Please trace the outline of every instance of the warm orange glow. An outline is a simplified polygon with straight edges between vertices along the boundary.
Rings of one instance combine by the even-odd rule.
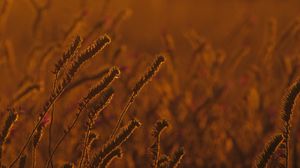
[[[250,167],[257,164],[263,167],[266,163],[270,167],[282,166],[299,167],[300,163],[299,157],[300,117],[297,97],[300,91],[300,82],[292,85],[298,79],[300,63],[300,2],[296,0],[171,0],[151,0],[147,1],[133,0],[0,0],[0,166],[17,167],[21,161],[26,159],[25,167],[61,167],[65,164],[70,164],[76,167],[94,167],[107,164],[111,167],[206,167]]]

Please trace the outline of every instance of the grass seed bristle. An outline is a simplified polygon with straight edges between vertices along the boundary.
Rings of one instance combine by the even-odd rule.
[[[96,154],[91,163],[91,167],[94,168],[98,167],[102,160],[111,152],[115,149],[117,148],[123,143],[131,136],[135,129],[141,126],[141,123],[137,120],[134,119],[130,121],[130,122],[117,136],[106,144],[104,146],[100,151]]]
[[[100,168],[107,168],[109,166],[113,159],[118,158],[122,158],[122,152],[120,148],[118,148],[114,150],[109,154],[105,157],[100,165]]]
[[[170,160],[168,166],[168,168],[174,168],[178,167],[178,166],[180,163],[183,157],[185,152],[184,153],[184,148],[182,147],[180,147],[174,154]]]
[[[82,40],[80,36],[76,36],[74,40],[72,42],[68,49],[69,50],[66,50],[63,54],[63,55],[58,61],[55,65],[55,68],[54,73],[57,74],[59,73],[61,69],[74,54],[80,47]]]
[[[267,163],[276,149],[282,141],[283,140],[283,136],[280,134],[281,135],[276,135],[270,140],[262,153],[259,157],[257,161],[256,166],[258,168],[264,168],[267,164]]]

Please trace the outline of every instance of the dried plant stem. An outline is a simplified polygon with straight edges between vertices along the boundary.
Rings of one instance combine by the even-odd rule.
[[[159,70],[160,66],[165,62],[165,57],[163,56],[157,56],[152,65],[149,69],[140,79],[136,84],[133,89],[132,93],[126,105],[123,109],[121,114],[113,131],[110,137],[111,140],[116,134],[126,113],[138,94],[142,89],[153,77]]]
[[[169,168],[177,168],[180,162],[183,157],[184,153],[184,149],[185,148],[181,147],[174,153],[174,155],[169,162],[168,167]]]
[[[141,126],[141,124],[138,120],[134,119],[120,132],[120,133],[106,144],[104,146],[96,155],[91,162],[90,168],[97,168],[104,158],[123,143],[132,135],[135,129]]]
[[[285,149],[285,164],[286,168],[288,168],[289,164],[289,139],[290,129],[291,125],[290,122],[293,112],[293,110],[295,103],[297,97],[300,92],[300,80],[299,80],[293,84],[289,90],[287,95],[284,101],[283,110],[283,112],[281,118],[284,124],[283,137],[284,137]]]
[[[100,168],[107,168],[105,167],[109,166],[110,162],[115,158],[121,158],[122,156],[122,152],[120,148],[118,148],[114,150],[104,158],[100,165]]]
[[[49,127],[49,137],[48,152],[49,156],[51,155],[51,151],[52,135],[52,127],[54,120],[54,113],[55,109],[55,105],[54,103],[51,111],[51,114],[49,115],[51,115]],[[52,92],[54,92],[56,88],[58,77],[58,73],[56,73],[55,76],[55,78],[53,86]],[[53,163],[51,159],[51,167],[53,167]]]
[[[84,111],[86,111],[86,108],[90,101],[95,98],[95,97],[101,93],[113,82],[115,78],[118,78],[120,74],[120,70],[116,67],[112,67],[110,73],[106,76],[105,76],[101,82],[92,88],[79,104],[78,112],[76,114],[74,119],[69,127],[65,130],[63,135],[61,137],[57,142],[53,150],[53,151],[49,157],[49,159],[47,162],[47,168],[49,165],[49,163],[52,159],[59,146],[66,137],[71,131],[73,129],[79,118],[81,113]]]
[[[134,101],[134,97],[132,96],[131,96],[125,107],[124,107],[120,117],[117,123],[117,124],[114,129],[111,136],[110,135],[110,139],[114,137],[117,132],[119,128],[121,123],[124,116],[128,110],[130,106]]]
[[[80,37],[81,36],[76,36],[76,37],[68,48],[69,49],[65,52],[64,52],[62,56],[57,63],[56,63],[54,72],[55,76],[54,85],[53,83],[52,93],[54,93],[57,88],[56,87],[58,79],[58,77],[61,72],[65,67],[67,63],[74,55],[79,48],[81,44],[82,40]],[[55,105],[54,103],[51,112],[51,116],[49,128],[49,141],[48,150],[49,156],[51,155],[51,151],[52,135],[52,126],[54,121],[54,117]],[[53,163],[51,159],[51,167],[53,167]]]
[[[157,168],[160,156],[160,139],[162,131],[169,126],[168,122],[165,120],[161,120],[157,121],[152,131],[152,135],[155,139],[155,141],[152,145],[150,149],[151,149],[152,157],[152,165],[151,163],[152,168]]]
[[[92,143],[97,139],[97,135],[95,133],[91,132],[90,133],[88,139],[86,150],[86,155],[84,159],[84,167],[88,167],[89,166],[90,158],[90,152]]]
[[[77,122],[81,113],[84,109],[81,110],[76,113],[76,116],[71,125],[65,130],[63,135],[61,137],[57,142],[56,145],[55,145],[53,150],[49,157],[48,162],[47,160],[46,167],[48,168],[51,161],[53,157],[59,146],[66,137],[71,131]]]
[[[47,161],[46,166],[48,168],[51,161],[53,157],[59,146],[63,141],[66,137],[71,131],[77,122],[81,113],[84,109],[81,110],[76,113],[76,116],[72,123],[64,132],[64,133],[58,141],[57,141],[56,145],[55,145],[53,150]]]
[[[40,118],[35,126],[27,139],[26,143],[23,146],[21,150],[15,160],[11,163],[9,167],[13,167],[15,163],[19,160],[23,153],[26,148],[30,142],[31,139],[34,133],[40,125],[42,121],[42,119],[43,119],[50,108],[54,104],[56,100],[60,95],[63,91],[62,89],[59,94],[55,94],[54,97],[51,98],[54,100],[50,101],[49,100],[49,104],[46,104],[44,110],[44,111]]]
[[[62,56],[55,65],[55,68],[53,72],[56,76],[58,76],[62,70],[66,67],[66,65],[70,59],[73,59],[71,58],[75,56],[74,55],[80,47],[80,46],[82,42],[82,40],[80,36],[76,36],[74,40],[72,42],[68,48],[69,49],[65,51]]]
[[[36,150],[38,146],[38,145],[40,142],[43,135],[43,131],[44,127],[43,125],[40,125],[34,134],[32,141],[32,148],[33,146],[32,151],[32,167],[35,168],[36,164]]]
[[[15,160],[11,163],[9,167],[11,168],[19,159],[28,145],[35,131],[41,123],[46,114],[52,106],[56,101],[59,96],[63,93],[65,89],[69,84],[72,80],[75,74],[79,69],[83,63],[84,63],[95,55],[104,48],[110,43],[110,38],[106,35],[98,39],[91,45],[82,53],[79,55],[70,68],[63,78],[62,82],[57,88],[54,93],[53,93],[45,104],[42,112],[38,121],[21,150]]]
[[[102,113],[105,108],[110,102],[113,97],[114,92],[113,91],[112,89],[108,89],[103,95],[101,100],[94,106],[92,108],[89,112],[88,115],[88,120],[86,134],[84,140],[84,145],[82,155],[80,161],[79,167],[81,167],[83,162],[84,162],[85,154],[86,153],[89,139],[90,133],[94,126],[94,124],[100,114],[101,113]]]
[[[86,162],[85,161],[85,157],[87,150],[88,143],[88,139],[90,134],[90,130],[89,127],[85,134],[84,140],[84,144],[83,149],[80,160],[79,167],[80,168],[82,167],[82,163]]]

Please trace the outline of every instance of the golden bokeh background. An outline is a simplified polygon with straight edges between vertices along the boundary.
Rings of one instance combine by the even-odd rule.
[[[7,106],[13,104],[19,117],[3,148],[3,163],[10,164],[17,155],[37,120],[44,104],[50,94],[55,76],[51,73],[57,61],[77,34],[84,39],[82,48],[87,47],[95,39],[105,34],[110,35],[112,42],[108,47],[85,65],[75,77],[74,82],[100,72],[107,67],[118,66],[121,70],[121,76],[113,85],[116,94],[112,102],[97,121],[95,132],[99,134],[97,141],[93,144],[92,153],[98,151],[108,138],[133,87],[157,54],[166,55],[167,60],[158,73],[137,97],[125,117],[123,125],[133,118],[138,118],[142,125],[122,147],[123,157],[112,162],[110,167],[150,167],[151,163],[150,147],[154,140],[150,133],[156,120],[167,119],[171,126],[161,135],[161,153],[170,155],[183,145],[186,153],[178,167],[251,167],[266,143],[274,133],[280,132],[283,127],[280,118],[283,98],[288,88],[299,76],[300,58],[300,1],[294,0],[155,0],[147,1],[129,0],[0,0],[0,120],[3,124],[7,115]],[[55,117],[52,137],[56,140],[74,117],[78,102],[95,82],[101,80],[98,76],[68,90],[58,100],[55,106]],[[84,114],[72,132],[66,139],[54,157],[54,167],[60,167],[67,162],[78,164],[87,115]],[[292,122],[289,164],[294,167],[299,166],[300,146],[298,142],[300,137],[298,106],[296,106]],[[46,126],[36,155],[37,167],[43,167],[48,157],[48,126]],[[271,159],[269,166],[282,164],[282,151],[278,150]],[[32,86],[37,86],[21,97],[17,97]],[[32,158],[28,157],[28,168],[32,163]],[[30,156],[31,148],[24,150]]]

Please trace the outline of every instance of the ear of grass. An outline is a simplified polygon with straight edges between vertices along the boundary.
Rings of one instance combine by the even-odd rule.
[[[114,90],[112,88],[108,88],[110,89],[105,90],[100,100],[100,101],[93,105],[91,109],[89,110],[88,115],[88,128],[92,129],[94,126],[95,122],[100,114],[104,109],[109,104],[112,99],[114,94]]]
[[[52,158],[59,146],[63,141],[66,137],[71,131],[77,122],[82,112],[86,110],[87,104],[98,95],[102,93],[114,80],[115,78],[119,77],[120,72],[118,68],[117,67],[113,67],[108,75],[103,78],[102,81],[94,86],[82,100],[79,104],[78,110],[75,117],[70,126],[65,130],[63,135],[61,137],[57,142],[55,146],[53,151],[50,156],[49,161],[50,163]],[[95,106],[98,108],[95,110],[100,110],[101,106]],[[49,165],[49,163],[47,163],[47,168]]]
[[[82,40],[80,36],[76,36],[74,40],[72,42],[68,49],[68,50],[65,51],[62,56],[55,65],[55,68],[53,72],[55,74],[59,74],[59,72],[60,72],[62,68],[64,68],[65,65],[68,61],[80,47]]]
[[[169,162],[168,167],[169,168],[174,168],[178,167],[178,166],[182,159],[184,154],[184,148],[182,147],[180,147],[174,154]]]
[[[284,129],[283,133],[285,145],[285,159],[286,165],[284,166],[288,167],[289,157],[289,137],[291,124],[290,123],[291,118],[293,113],[293,109],[295,104],[296,99],[300,91],[300,80],[297,81],[297,82],[292,85],[284,101],[283,110],[283,112],[281,118],[283,120],[284,124]]]
[[[300,80],[297,81],[297,82],[293,84],[288,93],[284,101],[284,105],[283,110],[284,110],[282,114],[282,117],[281,117],[283,121],[287,123],[290,122],[290,119],[292,115],[292,111],[295,103],[296,98],[298,95],[300,91]]]
[[[87,129],[85,133],[84,143],[82,155],[80,161],[79,167],[81,167],[83,162],[84,162],[87,149],[89,137],[91,135],[89,135],[94,126],[95,122],[100,114],[108,104],[109,104],[113,97],[114,92],[111,88],[105,91],[104,90],[103,96],[102,96],[100,101],[95,104],[90,110],[88,113],[88,118]]]
[[[122,158],[122,152],[120,148],[118,148],[114,150],[105,157],[100,165],[100,168],[104,168],[108,167],[114,158]]]
[[[130,106],[134,101],[134,100],[143,87],[148,83],[159,70],[161,66],[165,61],[165,57],[163,56],[157,56],[152,65],[149,69],[140,79],[133,88],[132,93],[125,107],[124,107],[122,112],[112,133],[112,134],[110,137],[110,139],[114,137],[118,130],[122,121],[124,116],[128,110]]]
[[[63,55],[58,61],[55,65],[55,68],[53,72],[55,75],[55,77],[53,85],[52,92],[55,90],[56,90],[56,88],[58,77],[61,71],[61,69],[65,68],[66,65],[69,59],[71,59],[71,57],[75,55],[75,53],[79,48],[82,40],[81,40],[80,36],[77,36],[73,41],[69,47],[63,54]],[[49,137],[48,152],[50,156],[51,154],[52,146],[51,148],[52,140],[52,125],[54,121],[54,118],[55,104],[53,104],[53,107],[51,111],[51,116],[49,128]],[[51,161],[51,165],[53,168],[53,164]]]
[[[99,165],[107,155],[117,148],[129,138],[133,133],[135,129],[141,126],[140,122],[134,119],[113,139],[106,144],[104,146],[94,157],[92,160],[90,167],[93,168],[97,168]]]
[[[80,36],[76,36],[76,37],[71,44],[68,49],[64,52],[62,56],[55,65],[55,68],[53,72],[55,75],[55,77],[53,85],[52,92],[56,90],[56,88],[58,77],[61,71],[61,70],[65,68],[67,63],[71,58],[71,57],[75,55],[75,53],[80,47],[82,40]],[[53,104],[53,107],[51,111],[51,117],[49,127],[49,137],[48,152],[50,156],[51,154],[52,146],[51,148],[52,142],[52,127],[54,120],[55,104]],[[53,168],[53,164],[51,161],[51,165]]]
[[[41,123],[46,114],[55,102],[60,95],[62,94],[65,89],[69,84],[73,78],[75,74],[79,69],[86,61],[90,59],[100,51],[106,47],[110,42],[110,38],[106,35],[104,36],[99,38],[83,52],[73,61],[71,66],[67,71],[67,72],[63,77],[62,81],[54,91],[46,102],[40,115],[40,117],[37,123],[33,129],[30,134],[18,155],[10,165],[9,167],[12,167],[19,159],[23,153],[30,141],[35,131]]]
[[[0,136],[0,168],[2,164],[2,154],[3,146],[7,140],[8,137],[10,133],[11,129],[16,121],[17,121],[18,117],[18,115],[19,114],[15,113],[14,109],[8,109],[9,113],[9,114],[6,120]]]
[[[89,134],[86,150],[86,154],[83,159],[83,163],[84,167],[88,167],[89,166],[90,158],[91,147],[93,143],[97,138],[97,134],[96,134],[92,132]]]
[[[89,93],[85,96],[83,102],[85,103],[91,100],[104,90],[106,87],[112,83],[114,79],[118,78],[120,74],[120,72],[119,68],[115,67],[112,67],[109,74],[105,76],[104,77],[101,81],[100,83],[99,83],[91,89],[90,89]]]
[[[157,121],[153,129],[152,134],[152,135],[155,139],[155,141],[152,145],[150,149],[151,149],[152,157],[152,162],[151,166],[154,168],[157,168],[158,166],[159,159],[160,145],[160,135],[163,130],[168,127],[169,124],[168,123],[166,120],[159,120],[161,121]]]
[[[93,44],[91,45],[83,52],[73,61],[71,66],[68,70],[64,78],[64,80],[62,84],[63,86],[63,83],[67,82],[72,79],[75,74],[78,70],[80,66],[88,60],[95,56],[98,52],[105,48],[110,42],[111,41],[109,37],[106,35],[102,37],[95,40]]]
[[[279,135],[275,135],[268,143],[266,147],[262,153],[259,157],[257,161],[256,166],[258,168],[264,168],[266,165],[268,161],[272,155],[275,151],[276,149],[282,141],[283,139],[282,135],[280,133]]]

